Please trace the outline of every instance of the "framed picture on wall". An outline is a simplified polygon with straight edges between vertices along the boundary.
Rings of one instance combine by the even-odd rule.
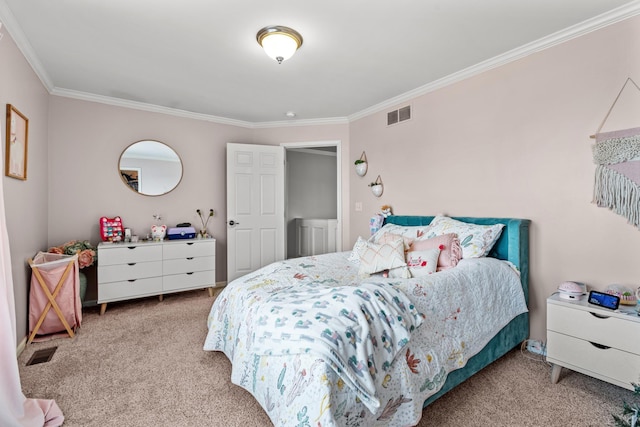
[[[28,119],[13,106],[7,103],[6,143],[5,175],[16,179],[27,180],[28,128]]]

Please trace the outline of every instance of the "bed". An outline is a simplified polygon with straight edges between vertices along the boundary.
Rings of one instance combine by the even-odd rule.
[[[529,219],[459,217],[452,220],[480,227],[502,227],[495,242],[484,256],[462,259],[455,268],[420,277],[387,277],[377,274],[365,278],[351,251],[299,258],[273,263],[230,283],[215,300],[207,320],[209,329],[203,350],[224,352],[232,363],[232,381],[249,391],[261,405],[276,426],[408,426],[418,424],[424,407],[524,341],[529,335],[528,305]],[[389,216],[384,223],[407,230],[421,229],[442,218],[430,216]]]

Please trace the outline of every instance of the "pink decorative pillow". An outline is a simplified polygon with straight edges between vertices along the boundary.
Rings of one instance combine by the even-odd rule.
[[[415,241],[411,246],[410,251],[424,251],[429,249],[438,248],[440,249],[440,254],[438,260],[437,271],[448,269],[456,266],[458,262],[462,257],[462,251],[458,237],[455,233],[448,233],[428,239]]]

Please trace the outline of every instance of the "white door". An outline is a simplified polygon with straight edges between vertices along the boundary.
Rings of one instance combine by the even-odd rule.
[[[274,146],[228,143],[227,148],[227,282],[257,269],[268,264],[285,258],[284,151],[284,147]]]

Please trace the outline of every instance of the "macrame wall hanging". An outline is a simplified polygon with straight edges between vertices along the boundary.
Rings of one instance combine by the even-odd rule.
[[[640,93],[640,88],[632,79],[628,78],[617,96],[599,128],[593,137],[596,141],[593,147],[593,156],[596,166],[593,202],[600,207],[605,207],[626,218],[630,224],[640,229],[640,127],[608,132],[600,132],[615,105],[625,88],[630,82]]]

